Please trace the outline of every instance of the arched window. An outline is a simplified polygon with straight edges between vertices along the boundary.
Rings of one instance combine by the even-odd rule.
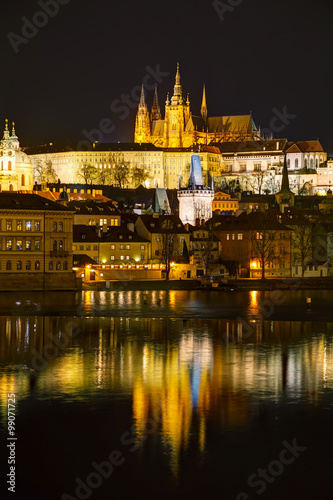
[[[54,221],[52,227],[54,232],[57,231],[57,223],[55,222]]]
[[[61,270],[61,265],[60,261],[57,261],[56,264],[56,270]]]
[[[7,261],[6,264],[6,270],[11,270],[12,269],[11,265],[11,261]]]
[[[35,263],[35,270],[40,270],[40,263],[41,262],[37,261]]]
[[[24,186],[25,186],[25,176],[26,175],[22,174],[21,179],[21,185]]]
[[[299,168],[298,167],[298,158],[296,158],[295,161],[295,169]]]
[[[59,250],[62,251],[63,249],[63,242],[61,239],[59,242]]]
[[[63,222],[59,222],[59,231],[63,231]]]
[[[8,163],[8,170],[11,171],[12,169],[12,163],[10,160]]]
[[[63,261],[63,268],[64,272],[66,270],[68,270],[68,264],[66,260],[64,263]]]
[[[287,160],[287,166],[289,170],[290,167],[290,159]]]
[[[17,270],[22,270],[22,261],[17,261]]]
[[[304,165],[306,169],[308,166],[308,159],[306,156],[304,159]]]
[[[56,252],[57,250],[57,242],[55,239],[53,242],[53,251]]]
[[[51,260],[49,263],[49,270],[53,270],[53,263]]]
[[[315,167],[318,168],[319,166],[319,161],[318,156],[315,161]]]
[[[26,269],[27,271],[31,270],[31,261],[27,261],[26,264]]]
[[[313,158],[310,158],[310,167],[312,170],[313,166]]]
[[[11,191],[11,193],[14,189],[12,184],[10,184],[9,187],[9,191]]]

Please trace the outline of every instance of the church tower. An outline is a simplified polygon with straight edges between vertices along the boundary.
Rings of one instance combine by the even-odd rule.
[[[33,188],[33,166],[29,157],[21,151],[19,141],[15,131],[15,125],[13,121],[12,126],[12,130],[11,135],[8,126],[8,121],[6,118],[5,123],[5,128],[3,138],[0,142],[0,191],[31,191]]]
[[[145,99],[144,88],[143,83],[142,86],[140,100],[136,117],[135,130],[134,142],[139,143],[150,143],[150,121],[149,114]]]
[[[197,220],[201,222],[210,219],[212,216],[212,205],[214,194],[213,181],[211,188],[205,187],[203,185],[202,169],[199,154],[193,154],[191,158],[190,174],[189,176],[188,187],[184,189],[179,188],[177,195],[179,203],[179,216],[184,225],[188,223],[195,226]]]
[[[155,88],[153,103],[151,110],[151,114],[150,117],[151,121],[156,120],[161,120],[161,112],[158,100],[157,87],[156,85]]]
[[[184,147],[184,136],[185,128],[190,116],[190,103],[188,97],[185,103],[182,93],[182,87],[180,83],[180,74],[179,63],[177,63],[177,70],[175,79],[174,92],[170,102],[169,96],[168,95],[165,108],[164,141],[164,147],[168,147],[177,148]]]
[[[289,183],[286,154],[285,156],[283,169],[282,173],[281,190],[275,194],[276,201],[279,205],[281,212],[284,212],[285,207],[293,206],[294,202],[295,194],[290,190]]]
[[[203,85],[202,103],[201,106],[201,116],[203,119],[205,123],[205,127],[207,124],[207,118],[208,114],[207,107],[206,98],[205,85]]]

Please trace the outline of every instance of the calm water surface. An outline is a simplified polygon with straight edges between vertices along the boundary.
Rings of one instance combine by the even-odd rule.
[[[53,499],[89,498],[94,499],[184,499],[201,496],[208,499],[331,499],[333,495],[331,450],[333,443],[333,293],[321,291],[265,292],[236,292],[169,291],[139,292],[122,290],[118,292],[47,293],[0,295],[0,363],[1,499],[6,496],[7,452],[7,394],[15,393],[17,398],[16,410],[16,498]],[[312,310],[306,310],[306,298],[312,297]],[[110,455],[116,461],[111,474]]]

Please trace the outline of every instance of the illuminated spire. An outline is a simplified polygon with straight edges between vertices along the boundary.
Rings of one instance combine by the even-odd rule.
[[[3,140],[9,140],[10,138],[8,126],[8,119],[5,119],[5,128],[4,133]]]
[[[165,102],[166,105],[170,105],[170,100],[169,91],[167,94],[166,104]]]
[[[186,105],[189,106],[190,105],[189,94],[187,94],[187,96]]]
[[[171,100],[172,104],[175,105],[179,104],[183,104],[182,89],[180,82],[180,76],[179,63],[177,63],[177,69],[175,81],[174,90],[174,94]]]
[[[203,86],[202,102],[201,107],[201,115],[205,122],[207,121],[207,105],[206,100],[205,83]]]
[[[288,175],[287,162],[286,156],[285,154],[284,163],[282,174],[281,190],[279,191],[283,191],[290,192],[289,181]]]
[[[145,107],[146,106],[145,97],[144,89],[144,85],[142,84],[140,100],[139,106]]]
[[[13,139],[17,139],[17,137],[15,131],[15,122],[12,122],[12,131],[11,138]]]
[[[151,110],[151,120],[160,120],[161,118],[161,113],[159,104],[158,100],[157,87],[156,85],[155,88],[153,103]]]

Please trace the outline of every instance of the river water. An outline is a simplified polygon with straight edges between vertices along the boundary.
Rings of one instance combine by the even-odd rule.
[[[15,394],[15,476],[16,499],[60,499],[185,499],[200,496],[209,499],[331,499],[333,495],[331,452],[333,441],[333,291],[234,292],[180,291],[100,291],[0,294],[0,366],[1,498],[6,497],[9,448],[7,413],[9,394]],[[305,305],[308,295],[312,300],[310,309]]]

